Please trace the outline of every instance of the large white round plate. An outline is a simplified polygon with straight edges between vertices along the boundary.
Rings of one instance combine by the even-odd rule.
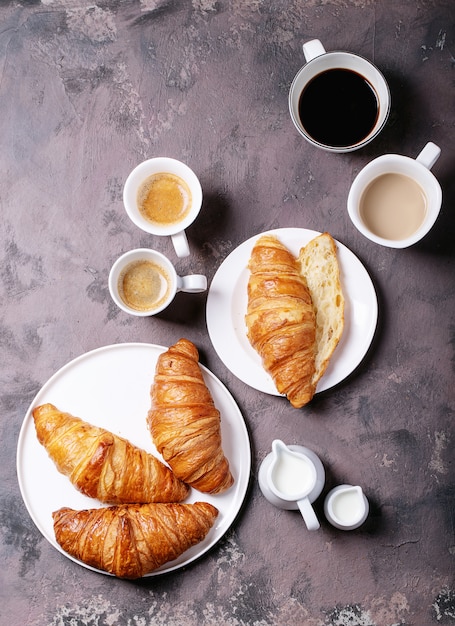
[[[247,288],[249,273],[247,267],[254,243],[263,234],[274,234],[296,257],[301,247],[320,234],[316,231],[297,228],[283,228],[262,233],[251,238],[241,244],[223,261],[212,280],[207,300],[206,316],[209,335],[216,352],[225,365],[236,377],[257,390],[273,395],[280,395],[272,379],[262,366],[260,357],[250,344],[246,335],[246,327],[244,319],[247,308]],[[324,375],[319,382],[316,392],[321,392],[336,385],[354,371],[365,355],[372,341],[377,324],[378,308],[376,292],[367,271],[357,257],[345,246],[337,241],[338,258],[340,269],[340,278],[345,299],[345,320],[343,334]]]
[[[17,459],[18,480],[24,502],[35,524],[47,540],[67,557],[89,569],[94,569],[68,555],[56,542],[53,529],[52,512],[64,506],[76,509],[97,508],[104,505],[78,492],[64,475],[59,473],[44,448],[37,440],[32,413],[33,407],[49,402],[63,410],[130,440],[133,444],[154,454],[162,460],[152,442],[145,420],[150,406],[150,387],[153,380],[157,358],[166,348],[150,344],[127,343],[108,346],[91,351],[71,361],[50,378],[34,399],[24,419],[18,442]],[[208,551],[227,531],[237,515],[245,497],[250,477],[251,453],[249,438],[245,423],[237,405],[226,387],[205,367],[201,366],[205,382],[221,415],[222,443],[235,480],[234,484],[226,493],[215,496],[204,494],[192,489],[185,502],[206,501],[217,507],[220,514],[205,539],[173,561],[163,565],[148,576],[166,573],[185,566]]]

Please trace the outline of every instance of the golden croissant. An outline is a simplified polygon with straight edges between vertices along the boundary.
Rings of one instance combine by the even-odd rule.
[[[222,447],[220,414],[206,385],[198,362],[199,358],[197,349],[190,340],[180,339],[176,344],[160,355],[157,362],[154,380],[151,389],[151,408],[148,414],[148,425],[154,442],[158,450],[177,476],[186,483],[200,491],[212,494],[218,494],[228,489],[233,483],[228,461],[224,454]]]
[[[55,537],[62,549],[73,557],[92,567],[108,572],[120,578],[136,579],[151,572],[179,556],[192,546],[202,541],[210,530],[218,514],[218,510],[207,502],[197,502],[193,504],[160,504],[122,505],[103,508],[77,511],[64,507],[53,513]]]
[[[60,411],[51,404],[45,404],[34,408],[33,415],[38,440],[45,448],[59,471],[68,477],[72,484],[81,492],[102,502],[114,504],[126,503],[179,502],[187,496],[190,488],[182,482],[157,458],[120,437],[102,428],[91,425],[79,418]]]
[[[263,235],[256,241],[249,260],[248,303],[245,319],[249,342],[261,357],[263,366],[271,376],[279,393],[285,394],[292,405],[298,409],[310,401],[315,393],[316,385],[313,379],[315,371],[316,329],[315,315],[309,290],[304,277],[300,273],[297,260],[285,246],[274,235]]]

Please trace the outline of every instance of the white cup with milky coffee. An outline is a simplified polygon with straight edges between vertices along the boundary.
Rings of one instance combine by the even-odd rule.
[[[387,154],[375,159],[363,168],[354,180],[348,195],[347,206],[349,215],[354,225],[365,237],[378,244],[392,248],[406,248],[421,240],[432,228],[440,212],[442,200],[442,191],[439,182],[430,170],[440,155],[440,148],[430,141],[415,159],[397,154]]]
[[[196,218],[201,208],[202,202],[202,188],[196,175],[187,165],[175,159],[167,157],[157,157],[146,160],[135,167],[126,180],[123,192],[123,200],[126,211],[133,223],[144,231],[157,236],[171,236],[177,257],[185,257],[189,255],[190,251],[185,230]]]
[[[205,276],[200,274],[192,274],[184,276],[179,276],[170,260],[160,252],[151,249],[141,248],[127,252],[117,259],[110,271],[108,282],[110,294],[113,300],[121,310],[132,315],[143,317],[155,315],[164,310],[173,300],[177,292],[198,293],[206,291],[207,287],[207,280]]]

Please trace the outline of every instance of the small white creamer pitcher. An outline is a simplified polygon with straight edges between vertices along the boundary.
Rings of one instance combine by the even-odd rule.
[[[280,508],[287,509],[299,509],[306,524],[308,530],[317,530],[320,526],[312,505],[314,501],[320,494],[323,488],[325,480],[325,472],[322,463],[317,455],[309,449],[302,446],[287,446],[281,440],[277,439],[272,442],[272,452],[264,459],[259,472],[259,484],[263,494],[269,502]]]

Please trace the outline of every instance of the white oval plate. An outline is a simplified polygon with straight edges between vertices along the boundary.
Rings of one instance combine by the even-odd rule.
[[[209,336],[218,355],[225,365],[235,376],[248,385],[258,390],[271,395],[280,395],[272,379],[262,366],[261,358],[248,341],[244,319],[247,308],[247,288],[249,273],[247,267],[252,250],[257,239],[264,234],[276,235],[296,257],[301,247],[320,234],[316,231],[297,228],[282,228],[259,234],[242,243],[223,261],[212,280],[208,294],[206,312]],[[367,271],[359,260],[346,246],[336,241],[340,271],[340,276],[345,302],[345,320],[343,334],[324,375],[317,386],[317,393],[326,390],[336,385],[354,371],[364,357],[373,339],[378,317],[378,306],[376,292]]]
[[[34,407],[48,402],[92,424],[105,428],[162,459],[154,446],[145,420],[150,406],[150,389],[154,376],[157,358],[166,348],[152,344],[129,343],[108,346],[91,351],[71,361],[50,378],[34,399],[24,419],[19,436],[17,455],[17,472],[22,497],[32,519],[45,538],[64,555],[88,569],[100,572],[65,553],[54,538],[52,512],[64,506],[76,509],[97,508],[105,505],[78,492],[66,477],[59,473],[46,451],[37,439],[32,413]],[[228,459],[235,483],[226,493],[215,496],[204,494],[192,489],[185,502],[208,501],[220,511],[215,524],[202,542],[188,550],[175,560],[165,564],[146,576],[167,573],[185,566],[205,553],[225,534],[236,517],[244,500],[249,482],[251,463],[251,450],[247,429],[239,409],[227,388],[205,367],[201,366],[205,382],[221,415],[223,451]]]

